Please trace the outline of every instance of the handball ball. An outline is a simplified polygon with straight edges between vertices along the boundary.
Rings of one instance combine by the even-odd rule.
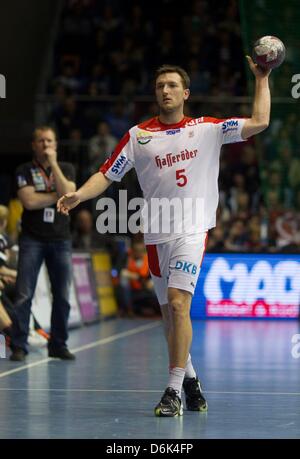
[[[282,41],[278,38],[274,36],[263,36],[257,40],[254,44],[253,53],[253,59],[256,64],[265,69],[272,69],[277,67],[281,65],[285,58],[285,47]]]

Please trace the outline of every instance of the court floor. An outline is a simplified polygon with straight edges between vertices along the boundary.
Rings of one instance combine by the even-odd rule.
[[[160,398],[167,382],[167,357],[161,322],[157,320],[135,319],[116,319],[70,331],[69,347],[76,353],[76,362],[70,362],[48,359],[45,348],[33,348],[25,363],[16,363],[0,358],[0,438],[48,438],[165,439],[244,438],[300,438],[300,357],[300,348],[291,342],[293,335],[300,333],[298,321],[251,321],[229,320],[193,321],[194,334],[192,356],[196,369],[203,384],[209,407],[207,414],[184,411],[184,416],[177,418],[156,418],[153,414],[153,408]]]

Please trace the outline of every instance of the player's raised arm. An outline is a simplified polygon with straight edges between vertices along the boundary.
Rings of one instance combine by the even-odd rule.
[[[270,70],[263,69],[253,62],[250,56],[246,56],[251,70],[255,76],[255,91],[252,115],[249,119],[246,120],[241,133],[243,139],[245,139],[261,132],[269,126],[270,116],[271,97],[270,95],[269,82],[268,77],[269,79]]]
[[[57,210],[63,214],[68,215],[70,210],[77,206],[81,202],[94,198],[101,194],[108,188],[112,181],[105,177],[105,175],[101,172],[97,172],[89,178],[85,184],[75,192],[71,192],[64,195],[57,201]]]

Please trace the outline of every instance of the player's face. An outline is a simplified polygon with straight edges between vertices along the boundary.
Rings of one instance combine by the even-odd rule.
[[[157,101],[159,106],[162,111],[171,112],[183,107],[184,102],[189,96],[189,89],[184,89],[182,80],[180,75],[172,72],[173,73],[165,73],[159,76],[156,81],[156,87],[155,89]]]
[[[50,148],[52,148],[56,150],[57,146],[57,144],[54,132],[51,130],[38,130],[36,133],[35,138],[32,143],[32,147],[34,152],[37,159],[43,160],[45,155],[44,154],[45,149]]]

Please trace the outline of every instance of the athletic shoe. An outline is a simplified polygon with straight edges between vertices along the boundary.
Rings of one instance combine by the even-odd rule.
[[[186,406],[187,410],[196,411],[206,412],[208,408],[208,405],[203,395],[201,385],[198,377],[194,378],[184,378],[183,385],[183,389],[185,393],[186,402]]]
[[[20,362],[25,361],[26,356],[26,352],[21,348],[14,348],[10,357],[10,360],[13,361],[18,361]]]
[[[174,389],[169,386],[165,391],[163,396],[161,400],[157,406],[156,406],[154,411],[156,416],[161,417],[172,417],[181,416],[183,413],[183,408],[181,400]]]
[[[75,355],[70,352],[67,347],[55,348],[54,348],[50,346],[48,348],[48,356],[54,358],[58,358],[64,360],[74,360],[76,359]]]

